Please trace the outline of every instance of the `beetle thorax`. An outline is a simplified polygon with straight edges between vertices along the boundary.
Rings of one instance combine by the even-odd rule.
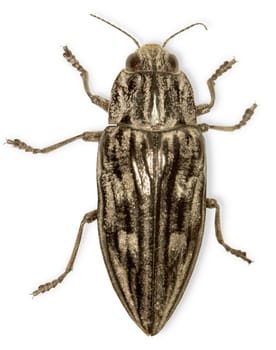
[[[109,113],[109,119],[110,123],[120,123],[129,124],[134,127],[143,128],[170,128],[180,124],[193,124],[195,121],[195,108],[192,88],[186,76],[178,69],[178,65],[176,57],[165,50],[161,46],[154,44],[149,44],[140,48],[134,53],[129,56],[126,62],[126,68],[120,72],[114,83],[112,90],[112,95]]]

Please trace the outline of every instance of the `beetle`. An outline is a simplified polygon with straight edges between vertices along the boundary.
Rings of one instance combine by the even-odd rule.
[[[187,77],[178,67],[177,58],[165,49],[166,43],[176,35],[196,25],[205,25],[201,23],[195,23],[173,34],[162,45],[154,44],[139,45],[138,41],[127,32],[98,16],[91,15],[121,31],[132,39],[139,48],[128,56],[125,67],[118,75],[112,88],[110,101],[102,97],[92,94],[88,82],[88,73],[68,48],[64,46],[64,57],[80,72],[85,90],[92,102],[109,113],[109,126],[102,132],[89,131],[42,149],[32,147],[18,139],[8,139],[7,143],[27,152],[38,153],[47,153],[78,139],[99,143],[97,167],[98,209],[85,214],[81,222],[72,254],[65,270],[58,278],[48,283],[41,285],[33,292],[34,296],[54,288],[72,270],[83,232],[84,225],[97,219],[100,242],[104,259],[111,282],[126,311],[141,329],[148,335],[155,335],[161,330],[173,312],[183,295],[192,273],[199,253],[204,227],[206,208],[215,208],[215,229],[217,240],[226,250],[249,263],[251,262],[245,252],[232,248],[224,242],[220,220],[220,207],[217,201],[206,196],[206,162],[203,133],[211,129],[225,131],[232,131],[242,128],[251,117],[257,105],[255,103],[246,110],[240,122],[231,126],[220,126],[197,123],[197,117],[210,111],[215,101],[215,92],[214,88],[216,79],[232,67],[236,60],[225,61],[207,81],[211,99],[209,103],[196,105],[192,87]]]

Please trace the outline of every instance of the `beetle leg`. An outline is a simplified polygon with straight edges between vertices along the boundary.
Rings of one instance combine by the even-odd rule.
[[[216,209],[215,214],[215,227],[216,237],[218,241],[226,250],[227,251],[241,258],[249,263],[253,261],[246,257],[246,252],[232,248],[224,242],[224,241],[221,228],[220,213],[220,207],[217,201],[214,199],[207,198],[206,201],[206,207],[211,209],[214,208]]]
[[[196,106],[196,116],[199,116],[206,113],[210,112],[211,108],[214,106],[215,98],[215,88],[214,90],[215,84],[215,80],[224,73],[231,68],[236,63],[236,59],[232,59],[231,61],[225,61],[215,72],[207,81],[207,85],[210,93],[211,99],[210,103],[208,104],[203,104]]]
[[[251,118],[257,105],[257,104],[254,103],[250,108],[246,109],[240,122],[231,126],[225,126],[211,125],[203,123],[198,125],[200,128],[202,132],[208,131],[210,129],[222,131],[234,131],[239,129],[245,125]]]
[[[68,62],[72,64],[73,67],[77,69],[80,73],[81,77],[83,81],[84,88],[87,94],[93,103],[97,105],[106,111],[108,111],[109,107],[109,100],[106,99],[102,97],[92,94],[90,90],[88,79],[88,72],[84,69],[76,58],[67,46],[64,46],[64,51],[63,55]]]
[[[94,142],[98,142],[103,132],[99,131],[100,132],[86,132],[82,134],[82,139],[85,141]]]
[[[18,139],[10,140],[12,139],[7,139],[7,143],[12,145],[20,149],[25,150],[25,152],[32,152],[33,154],[42,153],[48,153],[61,147],[65,145],[75,141],[78,139],[82,139],[85,141],[97,141],[99,140],[102,133],[103,132],[85,132],[81,134],[70,138],[50,146],[44,148],[38,149],[40,148],[34,148],[30,146]]]
[[[56,279],[52,281],[39,286],[32,294],[33,296],[37,296],[38,294],[43,293],[50,290],[50,289],[54,288],[60,283],[61,283],[69,272],[72,271],[73,267],[76,257],[80,244],[83,232],[84,225],[87,223],[91,223],[93,221],[97,219],[97,210],[93,210],[93,211],[86,213],[83,218],[80,224],[79,230],[77,236],[71,256],[64,272]]]

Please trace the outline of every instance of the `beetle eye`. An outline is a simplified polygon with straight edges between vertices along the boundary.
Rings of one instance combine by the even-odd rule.
[[[171,54],[170,54],[168,58],[168,62],[172,70],[173,71],[177,71],[178,69],[178,62],[175,56]]]
[[[140,63],[141,63],[140,59],[137,53],[132,53],[134,54],[129,55],[126,62],[126,68],[132,71],[137,70],[142,67],[141,66]]]

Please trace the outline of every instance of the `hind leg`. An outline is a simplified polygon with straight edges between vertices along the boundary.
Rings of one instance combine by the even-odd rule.
[[[72,271],[73,267],[76,257],[80,244],[83,232],[84,225],[87,223],[91,223],[92,221],[96,220],[97,216],[97,210],[95,210],[85,214],[80,224],[79,230],[77,236],[74,246],[74,247],[67,265],[64,272],[57,278],[56,279],[52,281],[39,286],[32,294],[33,296],[37,296],[38,294],[43,293],[50,290],[50,289],[55,288],[58,284],[62,282],[69,272]]]
[[[253,261],[248,258],[247,259],[246,253],[240,250],[234,249],[225,243],[222,233],[221,227],[220,216],[220,207],[217,201],[214,199],[207,198],[206,201],[206,207],[211,209],[215,208],[215,230],[217,239],[220,244],[229,252],[236,256],[241,258],[249,263]]]

